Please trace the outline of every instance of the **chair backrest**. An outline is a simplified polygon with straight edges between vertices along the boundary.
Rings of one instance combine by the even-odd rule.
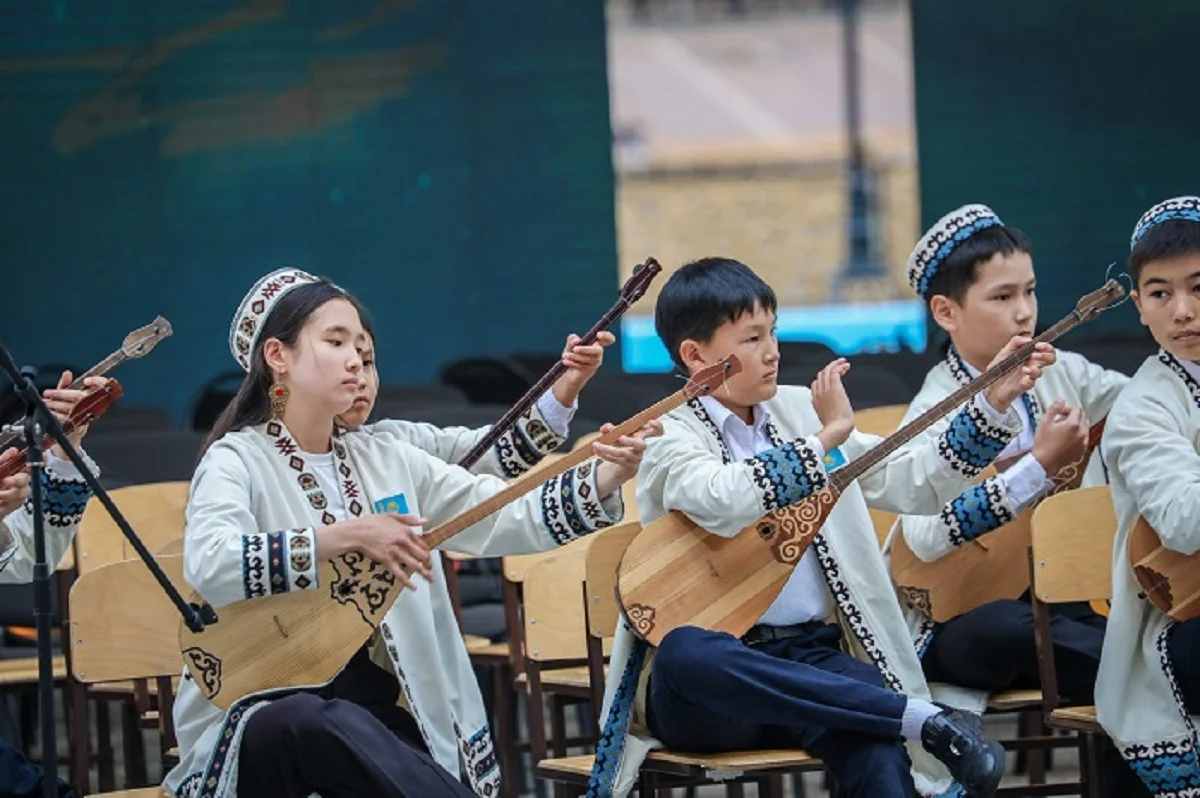
[[[1108,486],[1103,485],[1067,491],[1047,498],[1034,511],[1031,522],[1032,550],[1032,589],[1037,598],[1044,603],[1051,604],[1110,599],[1112,592],[1112,559],[1117,523]]]
[[[525,575],[523,591],[524,619],[524,656],[528,661],[545,662],[568,660],[585,660],[587,655],[582,591],[588,547],[568,546],[556,551],[532,565]]]
[[[183,665],[178,642],[179,613],[141,560],[127,560],[105,565],[82,574],[72,587],[70,594],[70,612],[72,671],[75,680],[88,684],[179,675]],[[182,556],[163,556],[155,559],[175,587],[186,597],[192,592],[184,581]]]
[[[628,545],[641,530],[640,523],[630,522],[607,529],[595,535],[587,554],[585,568],[585,582],[589,636],[601,639],[614,637],[620,612],[615,593],[618,565]]]
[[[903,418],[909,407],[907,404],[891,404],[856,410],[854,414],[855,427],[862,432],[883,437],[887,437],[898,429]]]
[[[183,536],[185,511],[189,489],[189,482],[177,481],[129,486],[112,490],[109,495],[137,535],[152,553]],[[89,499],[76,539],[76,561],[78,572],[82,574],[104,565],[136,557],[136,553],[98,498]]]

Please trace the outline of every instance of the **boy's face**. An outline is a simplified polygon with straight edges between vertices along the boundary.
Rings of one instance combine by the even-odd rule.
[[[949,333],[956,349],[967,362],[981,369],[985,368],[1014,335],[1022,334],[1032,336],[1037,324],[1038,306],[1035,288],[1036,284],[1032,260],[1028,253],[1014,252],[1008,255],[999,253],[976,267],[976,279],[969,287],[961,302],[939,295],[932,298],[930,305],[935,321]]]
[[[1147,326],[1157,343],[1177,358],[1200,362],[1200,255],[1192,254],[1175,258],[1148,262],[1142,267],[1137,288],[1132,297],[1138,309],[1143,325]]]
[[[734,321],[725,323],[718,328],[710,341],[702,343],[689,339],[680,344],[680,355],[689,372],[693,373],[716,363],[730,354],[736,354],[743,368],[712,395],[720,402],[736,412],[773,398],[776,392],[779,362],[779,348],[775,333],[776,314],[757,306],[753,312],[744,314]]]

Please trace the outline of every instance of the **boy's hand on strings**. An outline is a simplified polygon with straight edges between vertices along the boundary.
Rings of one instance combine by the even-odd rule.
[[[1085,454],[1089,435],[1089,426],[1087,418],[1082,408],[1069,405],[1061,399],[1053,403],[1038,425],[1031,453],[1051,478],[1062,470],[1082,460]]]
[[[574,334],[568,336],[562,355],[562,363],[568,369],[553,385],[551,390],[557,401],[563,406],[568,408],[573,407],[586,383],[593,377],[603,362],[604,349],[616,342],[614,334],[608,331],[600,331],[594,344],[580,345],[581,338]]]
[[[1022,395],[1032,389],[1046,367],[1052,365],[1056,360],[1056,351],[1049,343],[1039,342],[1025,363],[1003,377],[984,391],[984,397],[990,406],[1001,413],[1006,413],[1013,402]],[[1013,337],[989,364],[989,370],[1032,340],[1029,336],[1019,335]]]
[[[636,476],[647,446],[647,439],[663,435],[663,427],[660,420],[654,419],[632,434],[620,437],[613,444],[593,443],[592,449],[601,462],[597,466],[597,486],[602,496],[607,496],[618,489],[622,484]],[[603,436],[615,429],[613,424],[604,424],[600,431]]]
[[[818,373],[811,385],[812,400],[815,411],[823,426],[817,437],[828,454],[843,443],[854,429],[854,412],[841,378],[849,371],[850,365],[845,358],[838,358],[827,365]]]

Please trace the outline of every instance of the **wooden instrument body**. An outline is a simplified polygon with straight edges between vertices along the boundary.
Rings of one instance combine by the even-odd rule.
[[[376,562],[355,552],[318,565],[318,589],[277,594],[262,598],[239,601],[218,609],[219,623],[198,634],[180,624],[180,645],[185,665],[206,698],[226,710],[239,698],[268,688],[279,689],[319,686],[328,683],[342,670],[352,654],[368,641],[400,593],[393,575]],[[199,595],[193,595],[191,602],[203,602]]]
[[[670,630],[689,624],[739,637],[752,627],[773,602],[841,496],[832,486],[788,507],[772,513],[728,539],[706,531],[681,512],[673,511],[651,524],[633,539],[622,558],[618,578],[618,600],[634,633],[656,647]]]
[[[943,623],[991,602],[1007,599],[1017,599],[1030,588],[1028,551],[1032,541],[1031,520],[1039,500],[1025,509],[1009,524],[981,535],[932,562],[924,562],[913,553],[900,529],[893,539],[890,570],[901,599],[933,621]],[[1101,420],[1092,426],[1084,456],[1054,476],[1055,486],[1047,495],[1078,487],[1103,432],[1105,421]],[[980,477],[980,482],[1001,473],[1016,462],[1012,460],[987,467]]]
[[[1136,580],[1153,606],[1177,621],[1185,621],[1200,616],[1200,556],[1185,554],[1166,548],[1157,534],[1144,518],[1139,517],[1129,537],[1128,556]]]
[[[966,543],[933,562],[924,562],[915,555],[905,540],[901,529],[894,537],[891,553],[891,573],[897,590],[904,601],[935,622],[944,623],[966,612],[997,600],[1019,598],[1029,587],[1028,550],[1031,543],[1031,521],[1033,510],[1030,506],[1009,524]]]

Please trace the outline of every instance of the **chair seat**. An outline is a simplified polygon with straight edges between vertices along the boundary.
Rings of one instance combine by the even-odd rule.
[[[544,689],[551,690],[558,689],[587,690],[590,686],[588,666],[578,666],[541,671],[541,683]],[[528,676],[524,672],[518,675],[513,682],[523,688],[527,687]],[[605,671],[607,675],[607,665]]]
[[[657,750],[650,753],[646,763],[668,763],[674,765],[683,765],[702,769],[708,771],[750,771],[805,767],[819,764],[820,760],[799,749],[744,751],[715,754],[690,754],[666,750]]]
[[[1099,729],[1095,706],[1081,706],[1079,707],[1069,707],[1056,709],[1051,714],[1048,720],[1051,726],[1060,725],[1070,728]]]
[[[510,653],[508,642],[493,643],[489,642],[485,645],[474,646],[468,645],[468,653],[470,658],[487,661],[490,660],[508,660]]]
[[[661,750],[656,750],[649,754],[644,767],[675,772],[682,770],[698,770],[703,774],[715,772],[730,773],[806,768],[820,765],[820,760],[800,750],[772,750],[732,752],[704,755]],[[590,775],[594,760],[593,754],[543,760],[537,764],[538,775],[557,781],[586,781]]]
[[[1004,712],[1033,707],[1041,704],[1044,696],[1040,690],[1009,690],[993,693],[988,697],[987,710]]]
[[[487,648],[492,645],[491,641],[484,637],[475,635],[463,634],[463,640],[466,648],[469,653]]]
[[[21,659],[0,660],[0,687],[36,683],[38,679],[38,662],[36,658],[19,658]],[[52,660],[53,675],[56,680],[65,679],[67,675],[67,670],[64,656],[60,654],[54,656]]]

